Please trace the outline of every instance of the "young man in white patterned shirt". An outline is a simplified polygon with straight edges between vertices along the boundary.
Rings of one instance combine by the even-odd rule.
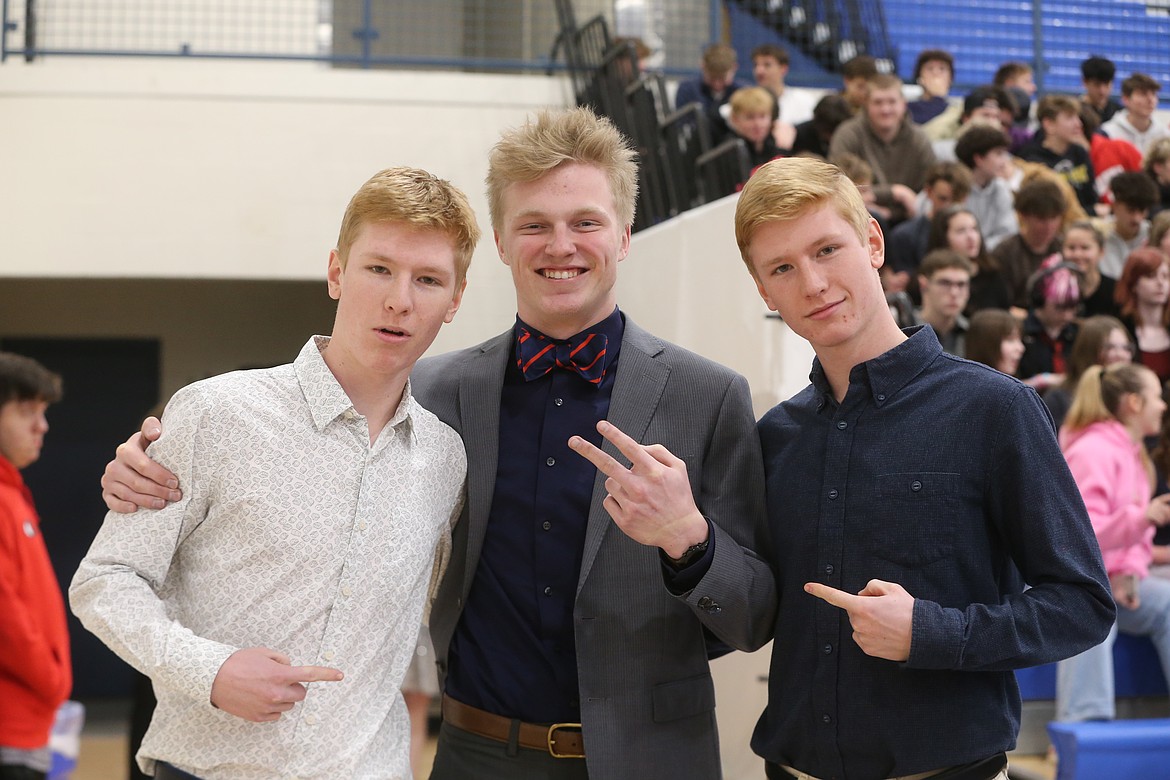
[[[151,456],[174,472],[185,486],[182,500],[159,510],[108,516],[70,587],[71,605],[84,624],[128,662],[151,677],[160,702],[137,758],[144,770],[162,778],[409,778],[409,721],[399,688],[411,657],[438,550],[444,549],[463,500],[467,458],[459,436],[413,400],[408,379],[414,364],[458,309],[479,230],[465,195],[446,182],[418,169],[397,168],[379,172],[351,200],[328,265],[328,291],[338,304],[332,337],[313,337],[291,365],[225,375],[196,383],[175,393],[164,416],[165,434],[151,449]]]

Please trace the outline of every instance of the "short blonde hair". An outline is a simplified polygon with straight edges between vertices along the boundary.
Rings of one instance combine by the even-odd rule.
[[[561,111],[540,111],[534,120],[505,131],[490,153],[488,174],[486,180],[491,222],[494,229],[499,230],[503,216],[503,195],[508,186],[517,183],[535,181],[553,169],[565,163],[579,163],[599,167],[608,180],[617,215],[626,227],[633,223],[638,186],[637,175],[637,154],[609,119],[598,116],[585,107]]]
[[[755,272],[748,255],[748,246],[757,230],[766,223],[791,221],[810,210],[826,204],[832,205],[840,216],[854,228],[861,244],[867,243],[871,218],[855,184],[837,167],[818,159],[801,157],[790,157],[772,161],[759,168],[748,181],[741,192],[735,213],[735,234],[742,258],[754,277]]]
[[[772,113],[775,106],[775,99],[767,89],[760,87],[744,87],[734,92],[729,101],[732,116],[750,113]]]
[[[337,242],[337,249],[342,267],[346,264],[349,250],[365,224],[402,222],[419,229],[437,230],[451,238],[455,250],[456,280],[459,284],[465,279],[472,255],[480,237],[480,230],[474,213],[464,193],[448,182],[420,169],[407,167],[395,167],[380,171],[364,183],[352,197],[344,214]]]

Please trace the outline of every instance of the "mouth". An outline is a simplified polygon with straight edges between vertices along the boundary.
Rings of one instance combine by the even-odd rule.
[[[823,319],[831,315],[842,301],[841,300],[837,300],[824,305],[815,309],[807,314],[806,317],[810,319]]]
[[[375,329],[375,332],[380,336],[387,339],[401,339],[408,338],[411,334],[407,331],[401,329],[384,327]]]
[[[538,272],[546,279],[561,280],[572,279],[577,277],[584,273],[583,269],[574,268],[570,269],[543,269]]]

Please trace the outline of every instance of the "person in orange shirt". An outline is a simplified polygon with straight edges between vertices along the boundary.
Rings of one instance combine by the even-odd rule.
[[[58,708],[71,692],[72,680],[69,644],[63,599],[40,530],[40,524],[30,493],[19,472],[39,459],[48,424],[44,415],[47,407],[61,398],[61,379],[32,359],[0,351],[0,780],[42,780],[50,768],[49,736]]]

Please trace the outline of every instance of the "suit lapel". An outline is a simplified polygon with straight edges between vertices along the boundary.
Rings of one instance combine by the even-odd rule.
[[[625,325],[617,372],[607,419],[625,433],[643,444],[651,420],[656,411],[670,373],[670,366],[661,357],[663,343],[627,318]],[[602,541],[613,522],[607,511],[602,506],[606,493],[604,486],[605,476],[598,471],[591,502],[578,587],[579,593],[588,575]],[[612,444],[603,440],[603,450],[622,461],[627,461]]]
[[[465,599],[470,587],[483,544],[493,497],[498,465],[500,404],[506,364],[510,351],[513,332],[510,330],[484,344],[479,352],[473,355],[461,373],[459,394],[462,435],[468,457],[468,538],[461,593]]]

